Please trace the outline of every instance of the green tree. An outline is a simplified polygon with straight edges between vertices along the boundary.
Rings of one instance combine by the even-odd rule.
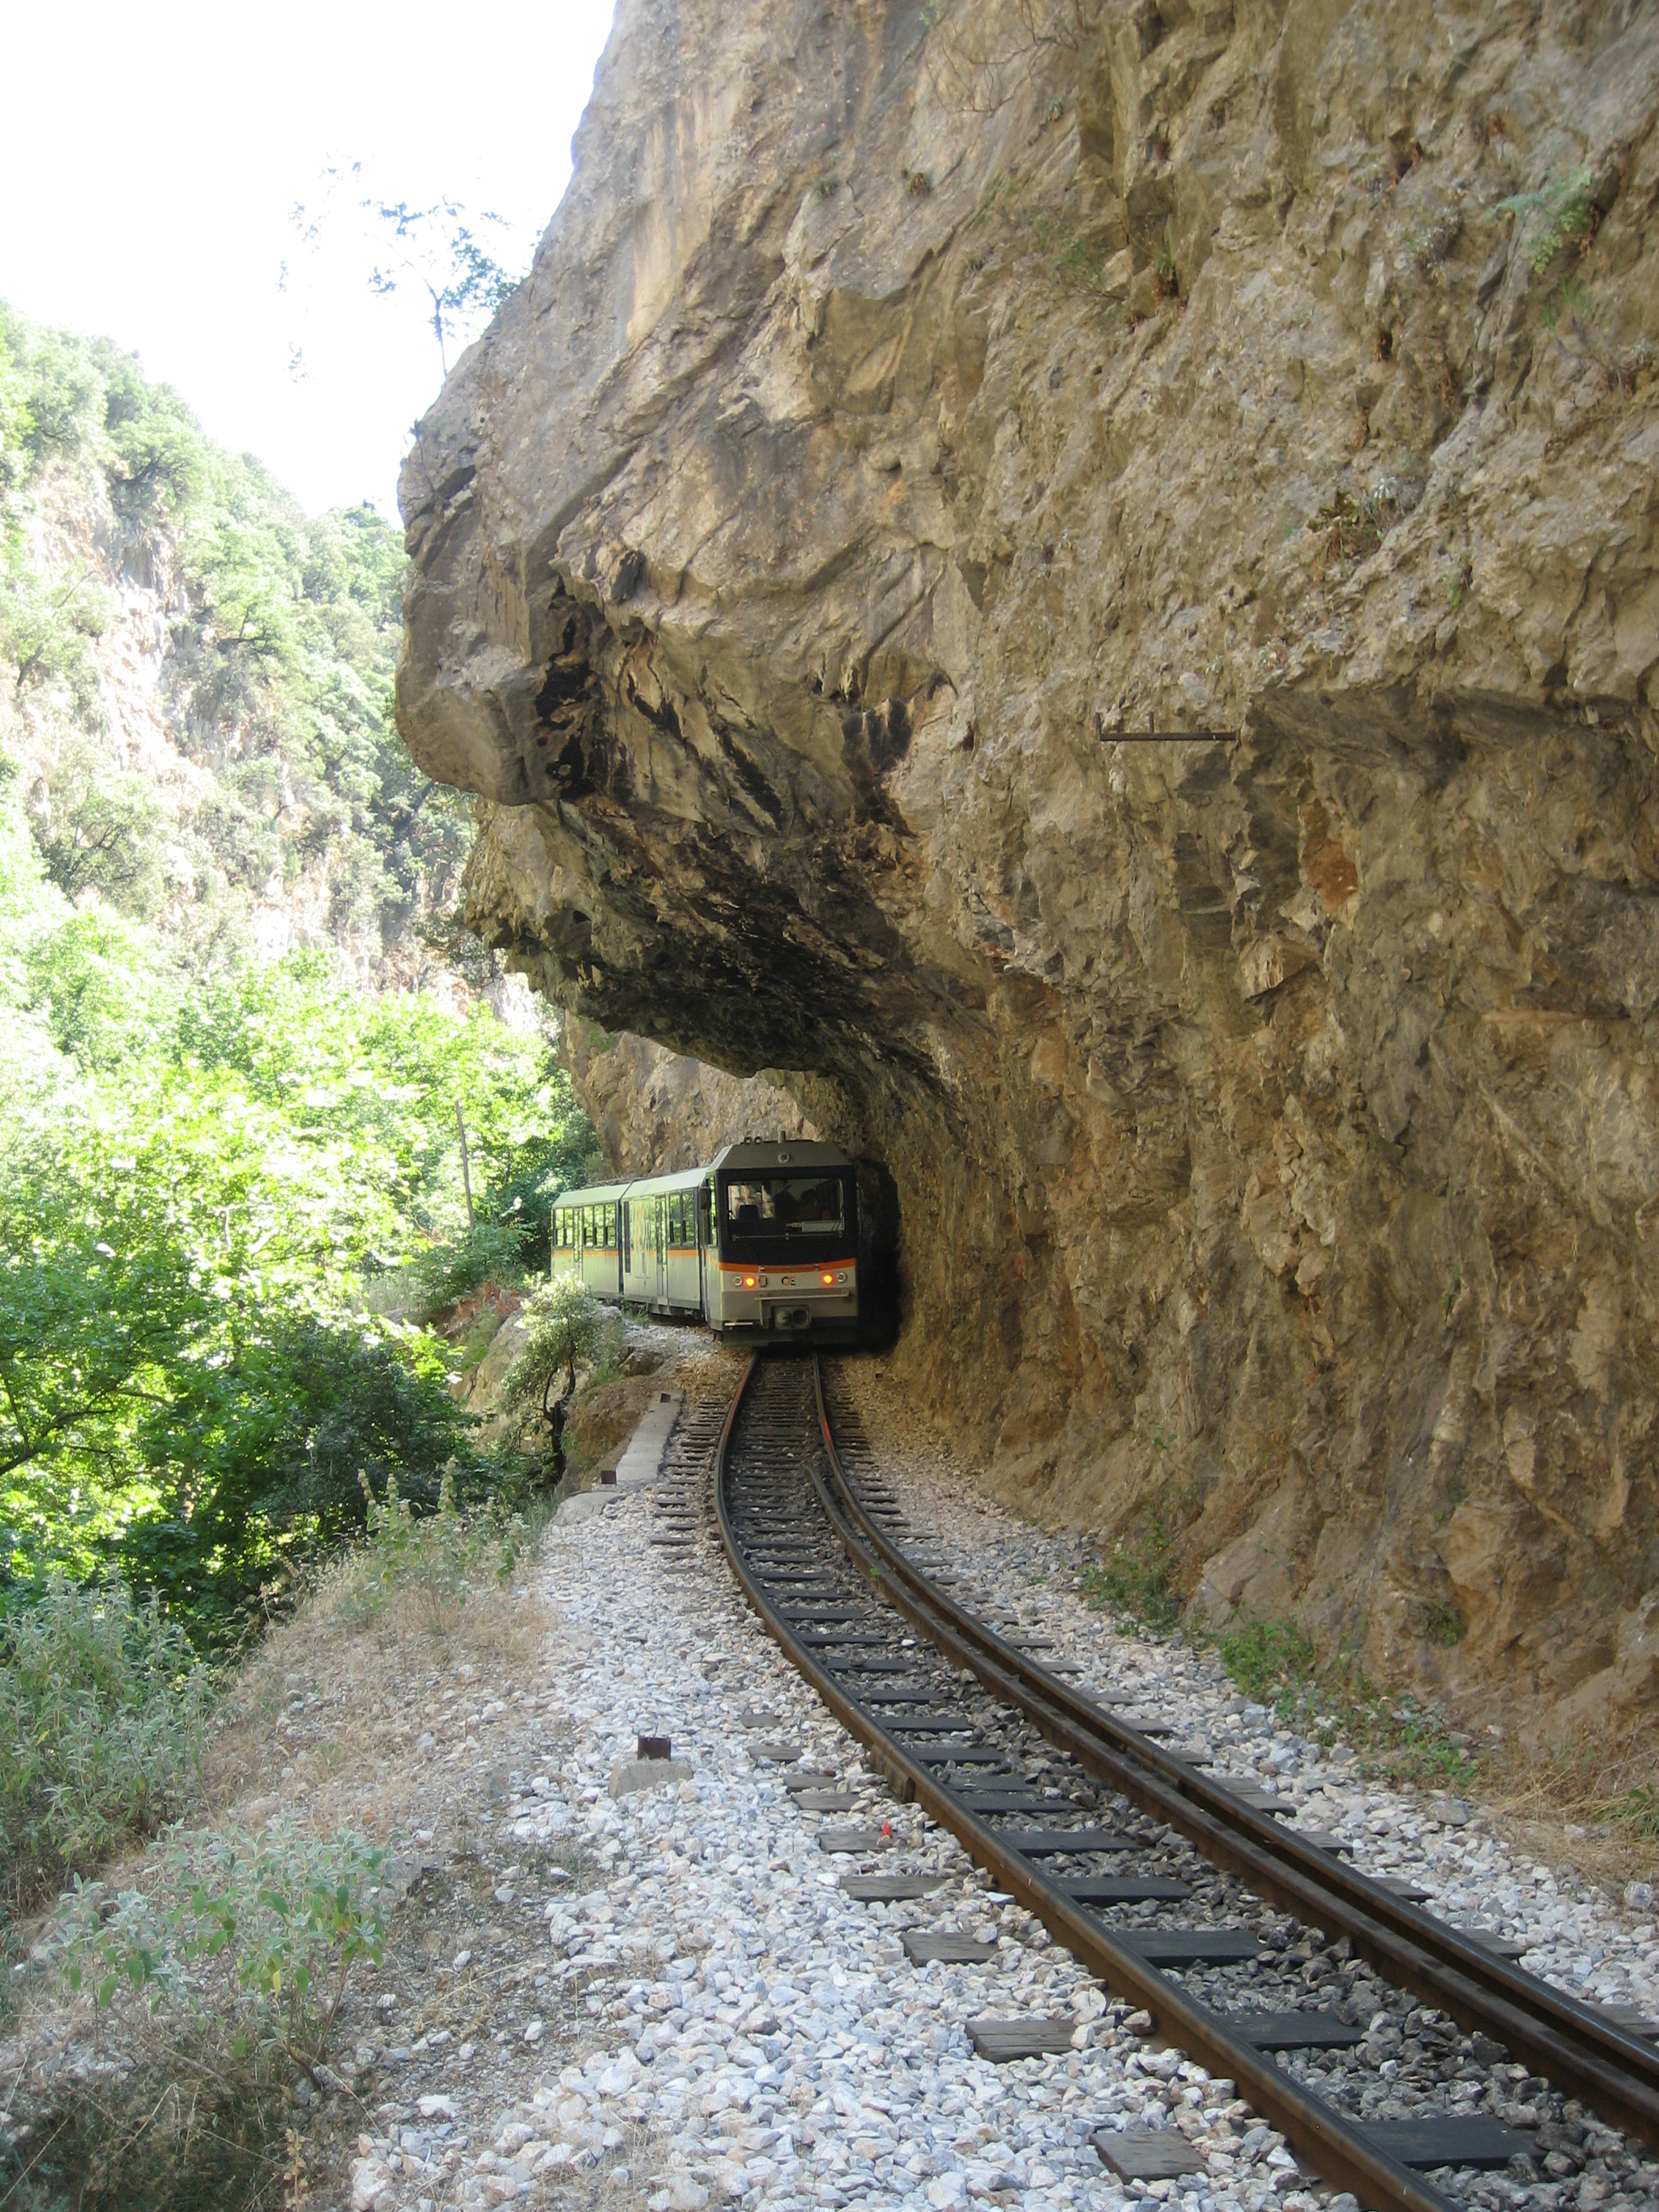
[[[509,1407],[536,1407],[551,1431],[556,1452],[562,1434],[563,1406],[574,1393],[576,1364],[591,1358],[599,1346],[605,1316],[604,1309],[578,1278],[565,1274],[540,1288],[521,1310],[526,1328],[525,1346],[507,1376],[504,1396]],[[562,1376],[565,1386],[556,1400],[554,1391]]]
[[[291,218],[307,247],[316,248],[326,232],[347,216],[367,219],[372,258],[367,281],[371,289],[384,297],[410,289],[425,295],[443,375],[447,376],[447,348],[458,335],[480,324],[517,286],[492,249],[503,242],[507,228],[502,218],[491,211],[471,212],[462,203],[444,195],[423,206],[360,195],[361,162],[325,171],[321,204],[296,204]]]

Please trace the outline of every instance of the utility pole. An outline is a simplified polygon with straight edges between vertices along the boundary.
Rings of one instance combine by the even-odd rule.
[[[459,1138],[461,1166],[469,1219],[469,1236],[476,1237],[476,1219],[471,1180],[466,1135],[462,1106],[458,1100],[456,1107],[456,1117]]]

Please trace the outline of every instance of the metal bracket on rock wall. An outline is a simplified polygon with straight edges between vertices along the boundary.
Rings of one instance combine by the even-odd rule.
[[[1123,744],[1166,744],[1209,743],[1231,744],[1239,742],[1239,732],[1127,730],[1108,728],[1103,714],[1097,713],[1095,721],[1097,737],[1103,743]]]

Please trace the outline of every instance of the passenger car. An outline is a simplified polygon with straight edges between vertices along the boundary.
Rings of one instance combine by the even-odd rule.
[[[552,1272],[576,1274],[599,1297],[661,1313],[699,1315],[720,1334],[789,1335],[851,1340],[857,1333],[859,1229],[854,1164],[839,1147],[818,1143],[747,1141],[726,1146],[708,1165],[673,1174],[565,1191],[553,1204]]]

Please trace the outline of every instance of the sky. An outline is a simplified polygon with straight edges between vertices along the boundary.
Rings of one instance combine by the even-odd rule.
[[[569,148],[614,12],[614,0],[498,0],[487,10],[406,0],[396,8],[351,0],[299,0],[278,11],[158,0],[141,9],[95,0],[72,11],[21,9],[7,23],[7,120],[0,138],[0,296],[31,319],[106,337],[138,356],[147,375],[175,386],[218,443],[257,455],[309,511],[368,500],[394,519],[397,472],[412,422],[436,395],[441,375],[428,302],[410,287],[378,297],[368,280],[390,241],[358,205],[362,198],[422,206],[443,198],[505,219],[489,236],[496,260],[521,274],[569,179]],[[312,246],[291,217],[296,203],[323,219]],[[358,171],[330,191],[328,171]]]

